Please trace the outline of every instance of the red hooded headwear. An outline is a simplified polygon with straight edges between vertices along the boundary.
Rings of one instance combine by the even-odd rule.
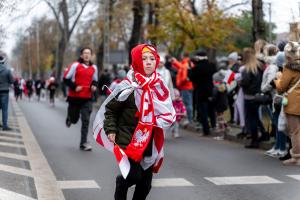
[[[146,74],[144,70],[142,56],[142,52],[145,47],[149,49],[152,54],[153,54],[156,59],[156,64],[155,68],[157,68],[159,64],[160,59],[156,49],[154,46],[147,44],[140,44],[138,45],[132,49],[131,54],[132,62],[131,66],[132,65],[134,71],[139,73],[143,75],[144,76],[146,76]]]

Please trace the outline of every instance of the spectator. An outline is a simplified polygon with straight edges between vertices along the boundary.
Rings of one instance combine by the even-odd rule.
[[[174,91],[172,79],[170,71],[165,67],[165,61],[163,57],[162,59],[161,57],[160,62],[156,71],[159,73],[165,84],[167,86],[170,91],[171,99],[174,100]]]
[[[220,140],[224,140],[226,133],[229,129],[227,128],[229,128],[225,120],[224,113],[228,108],[227,88],[227,84],[224,80],[227,72],[227,70],[223,69],[221,69],[213,75],[214,86],[213,91],[213,103],[214,103],[217,116],[217,120],[218,128],[217,133],[220,135],[214,138],[215,139]]]
[[[1,52],[0,53],[0,103],[2,110],[2,128],[4,131],[8,131],[12,130],[8,125],[8,116],[9,96],[9,88],[12,83],[13,85],[13,78],[10,68],[9,70],[6,64],[7,57],[5,53]]]
[[[174,57],[172,60],[172,64],[178,71],[177,75],[176,76],[176,85],[178,89],[179,89],[183,99],[184,105],[186,106],[188,119],[189,123],[193,123],[193,84],[190,80],[188,76],[189,71],[191,67],[190,64],[191,66],[190,60],[187,53],[186,52],[183,59],[181,62],[177,61]]]
[[[300,44],[297,42],[289,42],[284,49],[285,51],[286,64],[284,69],[282,73],[278,72],[277,78],[280,79],[275,81],[276,87],[278,92],[282,93],[286,92],[286,98],[283,102],[284,107],[284,111],[286,115],[288,131],[292,144],[292,148],[290,152],[292,158],[284,161],[283,164],[288,165],[296,165],[300,166],[300,86],[300,64],[299,60]]]
[[[235,88],[228,92],[228,104],[230,111],[230,118],[229,123],[234,123],[234,107],[235,97],[237,93],[238,89],[239,88]],[[237,52],[233,52],[228,55],[228,68],[234,72],[234,73],[238,73],[239,67],[240,67],[238,63],[238,54]]]
[[[206,135],[210,134],[210,128],[216,128],[216,122],[215,109],[213,104],[211,100],[212,100],[213,81],[212,78],[213,74],[216,72],[216,68],[215,64],[209,62],[206,52],[201,51],[196,53],[196,55],[192,59],[194,66],[191,71],[191,74],[190,78],[195,88],[198,102],[197,103],[197,114],[198,120],[202,125],[204,134]],[[210,126],[209,123],[208,118],[210,118]]]
[[[172,132],[173,137],[177,138],[180,137],[179,129],[179,125],[184,116],[185,118],[186,116],[186,109],[182,101],[182,99],[180,95],[180,92],[176,89],[174,89],[174,96],[173,106],[175,110],[176,114],[176,120],[172,127],[170,131]]]
[[[245,101],[246,115],[246,121],[247,131],[250,131],[251,137],[251,143],[245,146],[245,148],[258,148],[259,146],[258,134],[259,118],[259,104],[255,100],[255,95],[260,92],[260,88],[262,80],[263,71],[262,67],[260,63],[256,58],[254,50],[250,48],[245,48],[243,57],[245,62],[245,69],[242,73],[241,87],[243,88]]]

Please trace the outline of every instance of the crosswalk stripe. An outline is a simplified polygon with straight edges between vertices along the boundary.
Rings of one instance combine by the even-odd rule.
[[[191,186],[195,186],[192,183],[183,178],[161,178],[159,179],[153,179],[152,182],[152,187],[180,187]]]
[[[300,175],[287,175],[287,176],[296,180],[300,181]]]
[[[14,138],[6,136],[1,136],[0,134],[0,139],[7,140],[7,141],[11,141],[14,142],[12,141],[16,142],[20,142],[23,140],[19,138]]]
[[[3,171],[15,174],[26,176],[33,177],[32,171],[25,169],[20,168],[6,165],[0,164],[0,170]]]
[[[3,142],[0,142],[0,146],[16,147],[19,148],[24,148],[25,146],[21,144],[15,144]]]
[[[21,194],[0,188],[0,199],[3,200],[35,200],[35,199]]]
[[[3,157],[10,158],[14,159],[27,161],[28,159],[28,157],[23,155],[16,154],[10,153],[0,152],[0,156]]]
[[[21,136],[21,134],[16,132],[6,131],[0,131],[1,134],[4,134],[14,136]]]
[[[284,183],[280,181],[268,176],[236,176],[234,177],[205,177],[205,179],[215,184],[216,185],[239,185],[256,184],[275,184]]]
[[[59,188],[64,189],[79,189],[88,188],[92,189],[93,188],[100,189],[100,186],[93,180],[74,180],[72,181],[57,181]]]

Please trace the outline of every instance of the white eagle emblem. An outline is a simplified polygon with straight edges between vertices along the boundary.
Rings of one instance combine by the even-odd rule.
[[[139,147],[143,146],[142,143],[146,142],[148,138],[150,133],[149,132],[146,128],[145,132],[146,130],[145,134],[142,130],[138,130],[135,135],[135,139],[134,137],[135,141],[134,146]]]

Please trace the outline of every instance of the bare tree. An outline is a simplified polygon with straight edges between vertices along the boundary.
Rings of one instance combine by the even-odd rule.
[[[60,32],[60,38],[58,43],[57,54],[57,70],[56,75],[58,79],[59,81],[60,79],[64,62],[64,55],[71,36],[83,12],[90,0],[78,0],[74,1],[60,0],[58,4],[55,5],[52,0],[44,0],[48,6],[49,6],[53,13],[57,22]],[[70,25],[72,19],[73,23],[71,24]]]
[[[0,0],[0,10],[1,16],[11,16],[14,12],[16,9],[17,5],[20,0]],[[7,37],[6,33],[5,28],[1,22],[0,23],[0,49],[2,48]]]

